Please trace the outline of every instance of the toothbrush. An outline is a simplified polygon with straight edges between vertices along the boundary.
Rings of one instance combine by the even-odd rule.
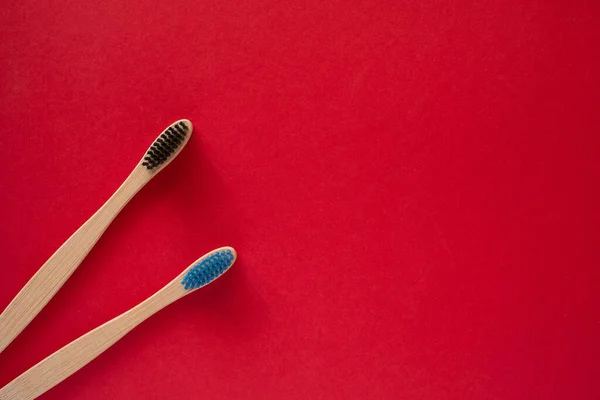
[[[186,295],[212,282],[228,270],[233,264],[238,256],[232,247],[222,247],[209,252],[187,268],[172,281],[153,295],[133,308],[80,337],[49,356],[13,380],[0,390],[0,399],[5,400],[17,399],[22,400],[34,399],[64,380],[83,367],[103,352],[142,322],[163,308]]]
[[[123,183],[101,208],[84,223],[42,266],[27,283],[0,315],[0,353],[4,350],[21,332],[51,299],[76,269],[123,207],[130,201],[137,192],[176,157],[189,140],[193,128],[190,121],[184,119],[175,122],[160,134],[147,151],[145,155]]]

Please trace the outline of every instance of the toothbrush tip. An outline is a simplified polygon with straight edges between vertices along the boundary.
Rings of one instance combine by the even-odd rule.
[[[190,132],[193,131],[193,125],[190,120],[186,119],[182,119],[178,121],[183,124],[187,125],[188,128]]]
[[[237,259],[237,253],[235,249],[231,247],[227,246],[226,249],[227,250],[229,250],[233,256],[232,265]]]

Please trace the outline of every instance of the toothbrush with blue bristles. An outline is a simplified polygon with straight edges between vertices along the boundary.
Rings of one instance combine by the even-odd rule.
[[[13,399],[23,400],[36,398],[67,378],[86,365],[137,326],[151,316],[163,308],[186,295],[212,282],[228,270],[233,264],[238,256],[232,247],[222,247],[208,253],[199,259],[187,268],[172,281],[146,300],[131,309],[80,337],[49,356],[13,380],[0,390],[0,399],[4,400]]]

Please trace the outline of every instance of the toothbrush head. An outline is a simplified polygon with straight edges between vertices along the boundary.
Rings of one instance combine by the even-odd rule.
[[[189,120],[184,119],[175,122],[162,132],[150,147],[142,161],[142,165],[148,170],[157,170],[166,165],[185,145],[191,134],[193,127]]]
[[[193,290],[205,286],[215,280],[229,269],[233,264],[237,257],[236,251],[230,247],[222,247],[207,254],[200,259],[193,265],[189,269],[185,274],[181,283],[186,290]]]

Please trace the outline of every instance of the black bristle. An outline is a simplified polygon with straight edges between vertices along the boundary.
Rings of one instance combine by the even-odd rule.
[[[173,146],[177,147],[182,141],[182,139],[180,139],[174,136],[170,135],[171,136],[165,136],[165,140],[167,140],[171,142]]]
[[[152,145],[144,158],[143,166],[150,170],[164,163],[179,147],[185,139],[188,128],[186,124],[180,121],[179,123],[171,126],[164,131]]]
[[[185,131],[181,130],[183,129],[177,125],[175,125],[175,126],[171,128],[171,132],[172,132],[178,136],[183,137],[185,137]]]
[[[160,139],[162,145],[168,148],[176,148],[177,146],[174,141],[165,136],[165,137]]]
[[[159,137],[157,140],[157,144],[158,144],[164,148],[171,149],[173,146],[165,140],[164,141],[163,137]]]
[[[172,131],[167,131],[165,135],[166,138],[173,139],[182,140],[183,138],[179,133],[174,130]]]
[[[163,146],[160,144],[161,143],[155,142],[153,146],[153,147],[157,153],[163,154],[167,156],[170,154],[170,151],[169,151]]]
[[[169,136],[174,137],[181,138],[181,136],[174,128],[170,127],[167,132]]]

